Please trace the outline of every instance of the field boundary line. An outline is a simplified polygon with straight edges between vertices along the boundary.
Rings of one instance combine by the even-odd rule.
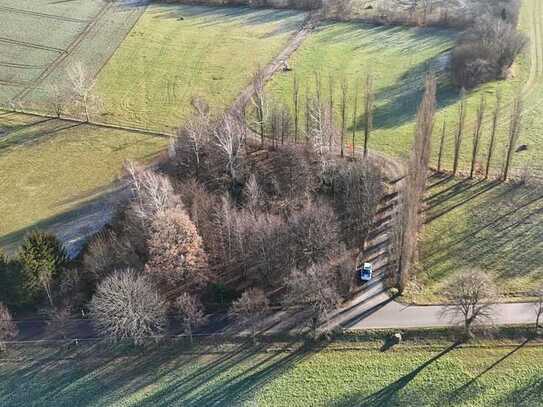
[[[143,134],[165,138],[169,138],[174,136],[174,133],[163,132],[155,130],[121,125],[82,120],[72,117],[63,116],[59,117],[54,115],[43,113],[32,112],[20,109],[11,109],[0,107],[0,112],[20,114],[30,116],[56,120],[86,125],[102,128],[116,130],[121,130],[134,133]]]
[[[3,37],[0,37],[0,43],[4,43],[12,45],[18,45],[24,47],[39,49],[54,52],[62,53],[66,53],[67,51],[63,49],[54,47],[47,46],[21,41],[11,39]]]
[[[96,72],[94,78],[97,78],[100,74],[104,68],[110,61],[117,52],[128,36],[132,31],[143,15],[147,10],[148,8],[148,4],[145,4],[145,7],[143,7],[143,11],[140,12],[140,14],[129,28],[124,36],[120,39],[119,43],[113,52],[109,55],[101,66]]]
[[[62,55],[61,55],[50,64],[34,82],[34,86],[30,86],[11,99],[11,103],[15,103],[22,100],[42,82],[57,69],[60,65],[73,51],[83,40],[108,10],[114,6],[114,3],[107,3],[80,33],[75,38]]]
[[[27,10],[10,7],[4,6],[0,6],[0,12],[3,12],[15,14],[27,15],[35,17],[39,17],[52,19],[60,21],[78,23],[87,23],[90,21],[86,19],[80,19],[69,17],[65,17],[52,14],[36,12]]]

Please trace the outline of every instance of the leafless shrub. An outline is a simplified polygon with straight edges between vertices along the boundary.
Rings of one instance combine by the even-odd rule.
[[[64,305],[60,305],[47,308],[44,313],[47,319],[47,326],[46,330],[48,334],[55,336],[59,336],[64,339],[66,339],[68,334],[69,324],[72,314],[70,308]]]
[[[89,306],[91,315],[96,328],[100,335],[115,340],[119,340],[127,338],[133,340],[136,345],[143,344],[146,337],[163,334],[166,323],[166,305],[151,281],[145,275],[139,274],[132,270],[126,270],[116,271],[106,278],[99,284],[96,292]]]
[[[178,207],[159,212],[151,222],[148,243],[149,259],[145,267],[145,271],[165,293],[181,289],[193,289],[202,287],[209,280],[209,274],[207,264],[207,257],[202,248],[202,241],[194,225],[184,210]]]
[[[265,316],[270,312],[269,302],[264,291],[258,288],[251,288],[246,290],[239,299],[233,302],[228,315],[241,326],[249,326],[252,340],[256,345],[256,338],[257,330],[261,325]]]
[[[494,284],[487,274],[480,271],[464,271],[457,275],[450,281],[444,294],[447,299],[453,304],[446,309],[446,313],[450,314],[453,318],[458,317],[462,318],[464,327],[464,333],[467,340],[473,337],[472,326],[477,322],[482,322],[491,320],[493,315],[493,306],[492,302],[496,300],[497,296],[497,291]]]
[[[18,329],[16,323],[12,319],[11,313],[9,311],[6,305],[0,302],[0,352],[6,351],[6,346],[5,342],[14,339],[18,334]]]
[[[191,346],[193,343],[193,329],[204,325],[207,321],[207,317],[205,316],[203,306],[197,297],[188,293],[182,293],[175,301],[175,307],[183,321],[184,329],[185,334],[189,336]]]

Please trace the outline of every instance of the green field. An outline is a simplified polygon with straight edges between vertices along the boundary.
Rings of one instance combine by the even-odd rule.
[[[76,216],[84,217],[84,213],[72,212],[102,195],[121,174],[123,161],[127,159],[148,160],[153,157],[166,146],[167,140],[163,138],[117,130],[99,128],[95,126],[9,113],[0,113],[0,128],[4,133],[0,138],[0,228],[0,246],[9,246],[17,241],[31,227],[47,228],[64,219]]]
[[[0,18],[3,22],[0,28],[0,50],[2,57],[0,64],[0,105],[22,107],[28,109],[51,111],[48,101],[51,86],[55,85],[62,89],[67,100],[72,96],[72,90],[67,79],[67,71],[70,65],[78,61],[84,64],[89,75],[94,75],[111,54],[124,35],[122,31],[127,29],[123,22],[130,20],[129,16],[138,14],[134,11],[117,9],[110,3],[104,0],[75,0],[68,2],[53,2],[46,0],[4,0],[0,6]],[[106,19],[111,26],[106,30],[102,25]]]
[[[353,88],[357,86],[362,91],[364,81],[367,74],[373,75],[376,100],[374,119],[375,130],[370,141],[370,147],[394,156],[406,157],[410,148],[414,131],[414,119],[423,89],[423,77],[428,68],[438,74],[438,112],[435,128],[440,130],[443,122],[447,124],[449,131],[445,149],[444,161],[446,168],[450,168],[452,159],[452,134],[455,128],[459,101],[459,91],[452,86],[449,73],[443,71],[445,54],[453,45],[456,32],[427,28],[414,28],[375,26],[358,23],[333,23],[320,26],[315,33],[307,39],[291,60],[293,71],[277,76],[269,86],[270,94],[292,106],[292,82],[295,74],[301,83],[301,101],[305,100],[305,93],[315,94],[314,72],[318,72],[321,77],[323,96],[329,98],[329,77],[333,78],[336,88],[334,100],[339,101],[340,93],[339,82],[346,77],[350,87],[349,117],[352,113]],[[524,90],[526,110],[523,133],[518,143],[528,144],[528,151],[515,158],[513,165],[517,168],[529,167],[543,174],[543,157],[540,134],[543,125],[541,99],[543,63],[539,60],[543,33],[534,27],[540,25],[543,14],[543,8],[538,0],[525,0],[524,4],[521,27],[531,36],[532,44],[518,60],[510,80],[487,84],[468,94],[468,123],[463,146],[462,166],[466,167],[469,161],[469,151],[471,147],[471,125],[481,95],[485,96],[488,106],[487,122],[484,128],[480,162],[487,150],[490,112],[494,103],[496,88],[502,93],[504,108],[500,117],[499,139],[493,167],[497,170],[501,169],[508,118],[508,105],[517,88]],[[363,119],[360,106],[357,127],[362,129]],[[435,154],[439,143],[437,130],[433,145]]]
[[[170,130],[177,127],[194,112],[191,102],[193,97],[204,98],[215,114],[227,108],[243,87],[249,83],[251,77],[258,67],[266,64],[279,52],[295,29],[303,22],[304,14],[290,11],[258,10],[247,8],[217,8],[176,5],[151,5],[147,10],[113,57],[100,74],[95,92],[103,98],[102,114],[96,120],[162,130]]]
[[[304,406],[539,406],[543,405],[543,348],[524,346],[453,348],[446,344],[422,347],[403,345],[387,352],[380,352],[378,343],[343,343],[331,345],[320,351],[289,350],[287,345],[277,344],[267,350],[225,345],[188,352],[179,345],[161,345],[159,350],[113,352],[84,344],[72,349],[27,347],[12,351],[0,359],[0,404],[4,406],[166,406]]]
[[[416,277],[416,283],[409,288],[406,298],[420,302],[440,300],[439,294],[449,278],[456,272],[463,269],[481,269],[492,275],[503,293],[511,298],[529,296],[530,291],[538,289],[543,283],[543,187],[537,184],[531,185],[518,185],[479,181],[432,177],[426,198],[425,225],[422,238],[420,270]]]
[[[192,95],[205,98],[216,112],[226,108],[247,82],[257,66],[267,63],[279,50],[304,18],[303,13],[283,11],[162,5],[141,6],[134,3],[121,5],[100,0],[76,0],[69,2],[52,2],[44,0],[8,1],[0,4],[0,17],[9,23],[0,26],[0,50],[3,56],[0,62],[0,105],[11,101],[23,109],[52,113],[51,86],[57,86],[66,93],[65,113],[76,116],[81,113],[70,100],[71,86],[67,74],[72,64],[80,61],[90,77],[100,72],[95,90],[104,103],[91,119],[100,122],[111,122],[130,126],[170,130],[192,113],[191,101]],[[121,174],[122,164],[126,159],[149,160],[166,147],[166,139],[145,134],[16,114],[0,113],[0,246],[12,248],[30,228],[44,228],[71,239],[76,232],[70,233],[71,223],[95,221],[88,214],[90,205],[112,193],[111,185]]]

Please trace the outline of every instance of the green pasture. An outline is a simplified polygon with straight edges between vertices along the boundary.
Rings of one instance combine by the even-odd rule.
[[[122,164],[127,159],[136,159],[144,162],[152,158],[167,145],[167,140],[163,138],[59,120],[0,112],[0,206],[0,246],[9,245],[19,240],[23,234],[33,227],[45,228],[64,214],[79,207],[89,200],[98,198],[122,173]]]
[[[0,54],[3,58],[0,62],[0,104],[6,106],[16,102],[19,106],[28,107],[38,107],[42,110],[51,110],[45,102],[40,105],[34,103],[28,103],[28,99],[19,98],[25,90],[37,88],[44,85],[38,80],[48,72],[48,77],[61,60],[70,60],[70,52],[73,44],[77,43],[93,20],[107,4],[104,0],[75,0],[68,2],[53,2],[45,0],[5,0],[0,5]],[[65,74],[63,79],[55,84],[60,85],[67,79]]]
[[[304,43],[291,60],[292,71],[276,76],[268,88],[270,99],[285,103],[292,109],[292,95],[294,76],[300,84],[300,102],[304,105],[306,95],[316,96],[316,75],[321,82],[321,97],[329,101],[331,81],[335,103],[336,125],[340,123],[339,101],[341,96],[340,83],[345,79],[348,84],[348,143],[351,139],[354,126],[357,131],[356,143],[361,143],[364,118],[362,106],[365,80],[368,73],[373,76],[375,98],[374,129],[369,142],[370,148],[401,158],[407,157],[413,138],[416,111],[422,95],[426,71],[434,72],[438,79],[438,104],[433,145],[433,162],[435,166],[442,127],[446,123],[446,135],[443,162],[445,169],[452,168],[453,136],[456,131],[460,94],[450,81],[450,74],[446,69],[449,52],[458,32],[443,29],[376,26],[359,23],[329,23],[321,26]],[[477,161],[482,164],[488,148],[491,117],[498,91],[502,97],[502,108],[499,117],[497,149],[492,164],[493,171],[500,172],[503,163],[511,101],[517,92],[523,91],[525,110],[522,134],[518,144],[528,144],[528,150],[514,158],[513,166],[519,171],[525,167],[539,172],[543,171],[540,133],[542,129],[541,94],[543,63],[538,60],[543,40],[540,31],[534,31],[533,15],[543,17],[543,7],[533,0],[525,0],[523,8],[521,27],[531,38],[532,43],[518,59],[509,79],[484,85],[467,94],[467,117],[465,134],[461,150],[461,168],[468,169],[476,109],[483,96],[486,102],[486,114],[481,146]],[[358,113],[353,126],[354,96],[356,88],[359,94]]]
[[[242,7],[209,7],[162,4],[149,6],[134,28],[99,75],[95,91],[102,99],[103,105],[95,119],[101,121],[162,130],[170,130],[177,127],[195,111],[192,105],[193,96],[205,100],[214,114],[223,111],[249,82],[257,68],[266,64],[279,52],[304,19],[304,14],[291,11],[265,10]]]
[[[543,405],[543,348],[522,345],[457,348],[447,345],[423,346],[403,345],[382,353],[378,343],[351,343],[333,344],[321,350],[306,350],[285,344],[254,348],[232,345],[187,349],[182,344],[157,346],[141,351],[114,351],[84,344],[69,349],[56,347],[26,347],[12,350],[0,358],[0,404],[6,406],[169,406],[322,406],[539,406]]]
[[[531,292],[540,288],[543,282],[543,187],[537,183],[527,185],[505,184],[489,181],[431,177],[425,201],[425,223],[422,236],[419,270],[406,298],[422,302],[441,300],[440,293],[450,277],[462,270],[480,269],[489,273],[494,279],[502,294],[510,299],[517,297],[529,297]]]

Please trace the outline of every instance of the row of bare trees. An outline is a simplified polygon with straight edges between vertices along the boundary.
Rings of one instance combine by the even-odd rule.
[[[337,82],[332,74],[328,76],[328,90],[324,91],[320,72],[314,72],[313,84],[307,84],[302,92],[300,81],[297,75],[293,75],[292,88],[292,100],[289,107],[282,103],[272,100],[266,93],[264,87],[265,83],[260,72],[256,74],[253,81],[253,102],[254,116],[253,123],[263,145],[266,139],[270,140],[273,145],[285,143],[290,135],[292,139],[288,141],[311,143],[322,149],[326,148],[330,149],[339,145],[340,154],[343,158],[350,137],[351,153],[354,157],[357,140],[357,133],[360,126],[359,119],[359,104],[363,98],[362,116],[363,122],[363,141],[364,155],[367,155],[369,142],[372,130],[375,99],[372,75],[367,75],[361,86],[360,81],[350,85],[345,76]],[[349,138],[348,129],[350,125],[351,133]],[[339,84],[339,93],[337,88]]]
[[[500,93],[497,93],[493,111],[489,122],[488,137],[488,147],[484,158],[480,158],[482,141],[485,130],[484,126],[487,122],[487,104],[484,94],[480,99],[476,112],[473,128],[469,175],[472,179],[479,170],[484,179],[488,179],[493,165],[493,160],[496,154],[496,149],[498,138],[498,128],[499,120],[502,116],[503,110]],[[517,94],[514,98],[511,106],[503,164],[500,176],[505,182],[509,177],[514,154],[517,149],[522,127],[523,103],[521,95]],[[462,92],[458,113],[457,123],[452,142],[452,175],[456,176],[459,171],[466,129],[467,104],[464,92]],[[448,134],[446,125],[444,121],[441,133],[439,147],[437,154],[437,173],[444,171],[443,156]],[[480,159],[485,160],[479,169],[478,164]]]

